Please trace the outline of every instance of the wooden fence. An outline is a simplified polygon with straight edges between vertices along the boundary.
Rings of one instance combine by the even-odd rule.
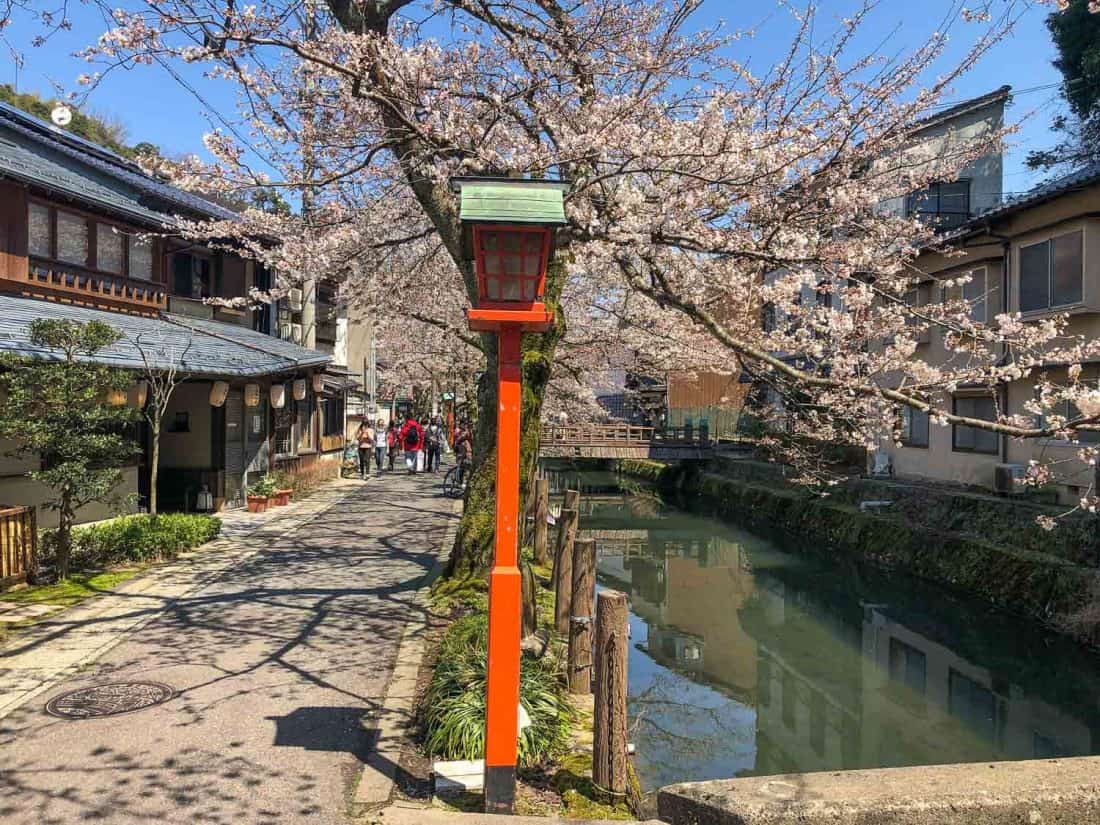
[[[37,533],[36,514],[34,508],[26,507],[0,507],[0,590],[25,581],[29,572],[33,568],[37,545]]]

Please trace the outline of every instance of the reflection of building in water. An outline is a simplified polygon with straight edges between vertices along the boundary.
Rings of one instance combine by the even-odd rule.
[[[651,530],[580,530],[578,537],[596,540],[599,574],[601,581],[630,591],[632,612],[646,621],[648,628],[648,653],[655,661],[676,671],[700,675],[705,681],[727,688],[740,698],[753,696],[756,682],[756,645],[740,626],[738,611],[753,593],[752,576],[740,544],[718,536],[684,535],[681,531]]]
[[[867,606],[863,625],[864,679],[867,713],[877,724],[863,726],[864,759],[884,765],[939,761],[936,756],[943,751],[945,736],[953,740],[951,760],[964,761],[1037,758],[1091,754],[1093,736],[1087,724],[1038,697],[1031,696],[1009,678],[967,661],[946,647],[895,622],[879,607]]]
[[[853,606],[852,598],[832,597],[822,588],[803,582],[801,587],[758,571],[758,596],[744,613],[744,622],[759,644],[756,774],[969,761],[1039,758],[1093,753],[1095,734],[1086,722],[983,666],[967,660],[944,645],[895,621],[887,605]]]

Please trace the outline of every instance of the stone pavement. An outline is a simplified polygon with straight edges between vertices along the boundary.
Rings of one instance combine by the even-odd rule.
[[[45,620],[0,648],[0,760],[0,822],[51,825],[97,819],[105,822],[344,823],[355,778],[373,743],[363,718],[379,710],[405,623],[422,612],[416,592],[435,559],[448,524],[454,520],[452,502],[440,495],[440,476],[395,476],[369,482],[340,482],[286,512],[226,526],[229,539],[126,583],[113,593]],[[73,721],[51,717],[42,710],[48,699],[77,688],[129,679],[165,683],[177,692],[169,702],[126,715]]]

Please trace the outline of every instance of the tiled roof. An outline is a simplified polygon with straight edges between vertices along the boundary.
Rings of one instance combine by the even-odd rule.
[[[990,220],[997,219],[1063,195],[1079,188],[1100,182],[1100,162],[1095,162],[1065,175],[1037,186],[1025,193],[995,208],[985,212],[971,220],[965,227],[970,230],[981,227]]]
[[[238,325],[167,314],[157,317],[136,316],[77,306],[0,294],[0,351],[44,359],[60,357],[58,353],[33,347],[29,339],[29,324],[36,318],[66,319],[81,322],[99,320],[112,326],[123,335],[122,340],[96,354],[95,362],[128,369],[144,369],[143,354],[153,368],[167,368],[179,363],[185,373],[207,377],[258,377],[301,369],[322,367],[330,361],[329,356]]]
[[[990,92],[961,102],[931,114],[913,123],[908,127],[910,132],[918,132],[929,128],[971,111],[981,108],[995,102],[1006,100],[1010,97],[1012,87],[1008,85],[1004,85]]]
[[[195,218],[232,219],[237,216],[232,210],[193,194],[169,185],[141,171],[136,164],[88,141],[60,130],[11,106],[0,103],[0,175],[43,186],[82,201],[121,212],[136,219],[161,225],[172,224],[176,213]]]

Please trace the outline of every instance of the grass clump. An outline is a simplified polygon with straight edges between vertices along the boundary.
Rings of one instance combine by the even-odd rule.
[[[450,626],[441,641],[434,673],[423,698],[421,713],[425,748],[430,754],[449,759],[479,759],[484,753],[487,645],[488,629],[485,614],[475,614],[458,619]],[[562,753],[567,745],[573,713],[561,671],[561,662],[551,655],[540,658],[524,655],[521,664],[520,701],[532,723],[519,736],[519,763],[521,767],[532,767],[547,763]]]
[[[66,607],[76,604],[92,596],[111,591],[140,572],[141,567],[129,569],[96,573],[84,572],[74,573],[65,581],[50,585],[30,586],[3,594],[0,601],[28,604],[45,604]]]
[[[100,568],[128,563],[139,563],[173,558],[180,553],[194,548],[216,537],[221,529],[221,521],[209,515],[193,514],[160,514],[156,516],[141,514],[122,517],[76,529],[73,534],[73,546],[77,564],[84,569]],[[43,546],[48,548],[51,543],[47,535]]]

